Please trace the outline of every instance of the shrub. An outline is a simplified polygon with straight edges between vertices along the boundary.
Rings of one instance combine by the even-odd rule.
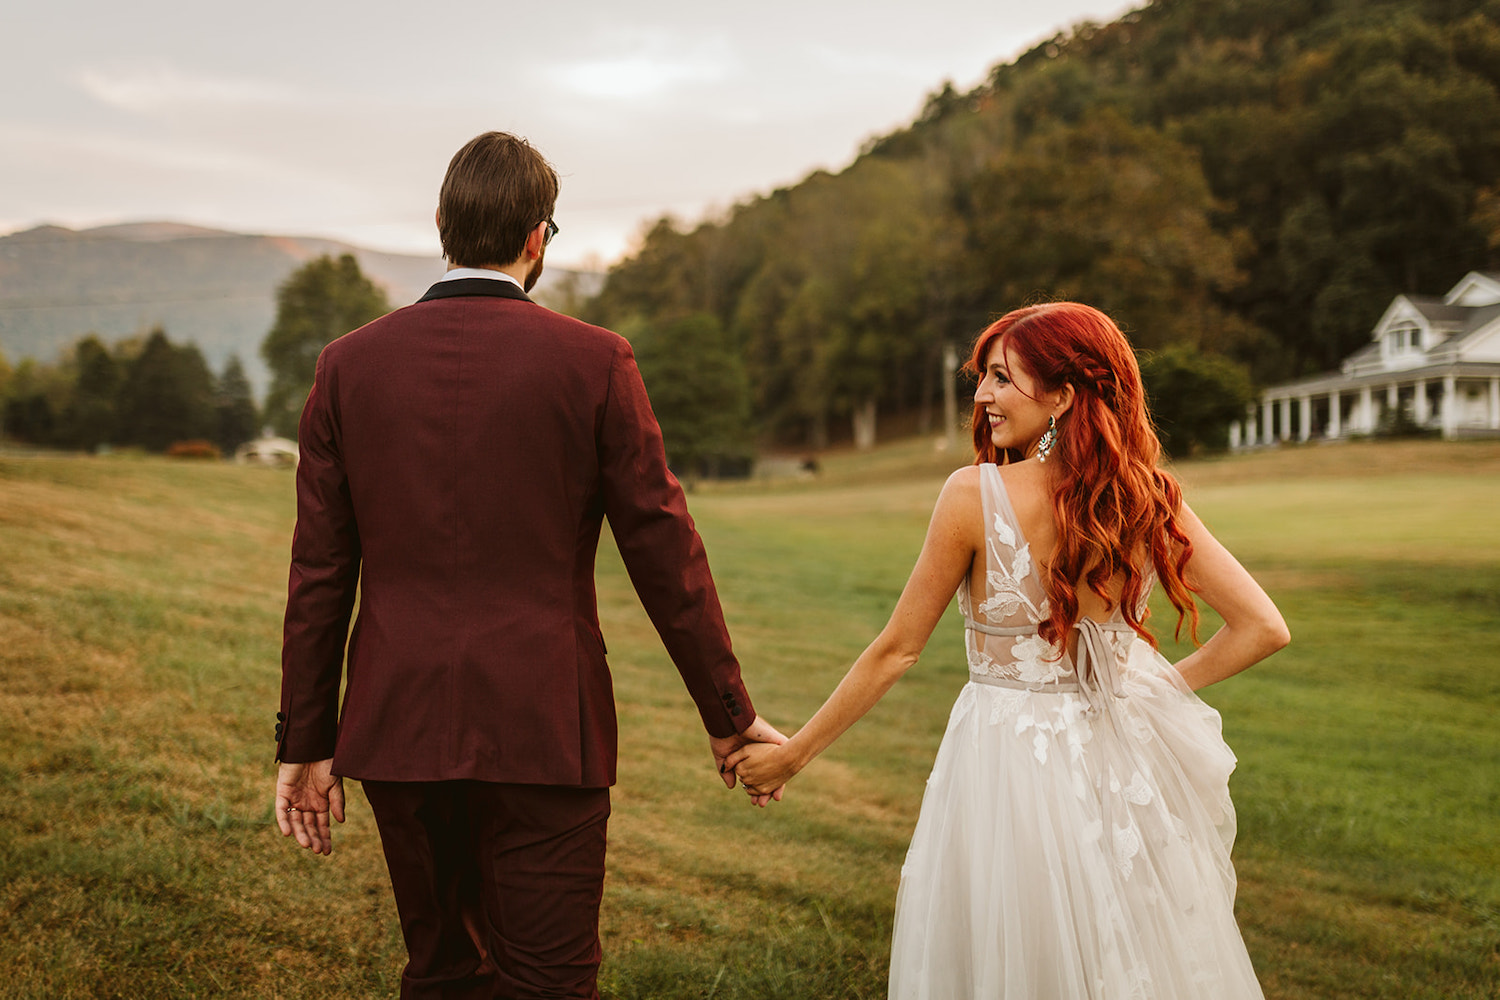
[[[210,441],[198,439],[174,442],[168,448],[166,452],[168,457],[191,459],[218,459],[222,457],[220,449]]]

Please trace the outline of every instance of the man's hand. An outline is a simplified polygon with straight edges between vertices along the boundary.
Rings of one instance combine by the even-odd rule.
[[[728,763],[729,756],[739,749],[754,743],[768,743],[778,745],[786,742],[787,737],[757,715],[751,725],[737,734],[727,737],[710,737],[709,742],[720,775],[727,788],[735,788],[736,775]],[[783,795],[784,786],[762,795],[751,794],[751,800],[758,806],[763,807],[773,800],[780,801]]]
[[[316,854],[329,855],[332,850],[330,815],[340,823],[344,822],[344,796],[341,778],[331,774],[332,758],[309,763],[280,763],[276,786],[275,813],[278,826],[283,836],[294,836],[300,846],[311,850]]]

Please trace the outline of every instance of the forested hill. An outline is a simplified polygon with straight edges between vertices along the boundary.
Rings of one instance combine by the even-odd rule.
[[[1106,308],[1144,349],[1179,345],[1240,361],[1260,383],[1333,367],[1362,343],[1395,293],[1441,294],[1468,270],[1500,267],[1500,0],[1159,0],[1108,25],[1083,24],[994,69],[985,83],[966,94],[944,86],[910,126],[872,141],[851,166],[742,203],[720,218],[687,230],[667,219],[654,226],[637,254],[615,267],[590,316],[649,344],[653,331],[699,313],[718,321],[724,350],[744,364],[757,421],[788,440],[876,402],[882,412],[927,410],[940,393],[944,343],[966,347],[989,316],[1040,297],[1074,297]]]

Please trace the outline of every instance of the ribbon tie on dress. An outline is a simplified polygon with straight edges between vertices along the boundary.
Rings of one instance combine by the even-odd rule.
[[[1111,622],[1100,623],[1088,617],[1082,617],[1074,626],[1080,634],[1075,661],[1075,669],[1081,695],[1091,710],[1104,709],[1107,697],[1119,698],[1126,696],[1118,667],[1118,659],[1114,650],[1104,635],[1105,631],[1117,633],[1134,632],[1126,622]]]

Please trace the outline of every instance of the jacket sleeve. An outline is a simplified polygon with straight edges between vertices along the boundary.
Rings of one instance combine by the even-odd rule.
[[[358,584],[361,553],[359,537],[340,448],[340,433],[326,350],[318,359],[315,379],[299,423],[299,463],[296,476],[297,518],[293,539],[282,655],[282,686],[277,728],[277,760],[285,762],[309,762],[333,757],[337,733],[339,691],[350,619]]]
[[[704,725],[711,736],[726,737],[747,728],[757,716],[740,676],[703,545],[687,509],[683,491],[667,466],[663,441],[629,345],[621,339],[612,358],[607,401],[597,433],[605,513],[633,585],[698,708]]]

